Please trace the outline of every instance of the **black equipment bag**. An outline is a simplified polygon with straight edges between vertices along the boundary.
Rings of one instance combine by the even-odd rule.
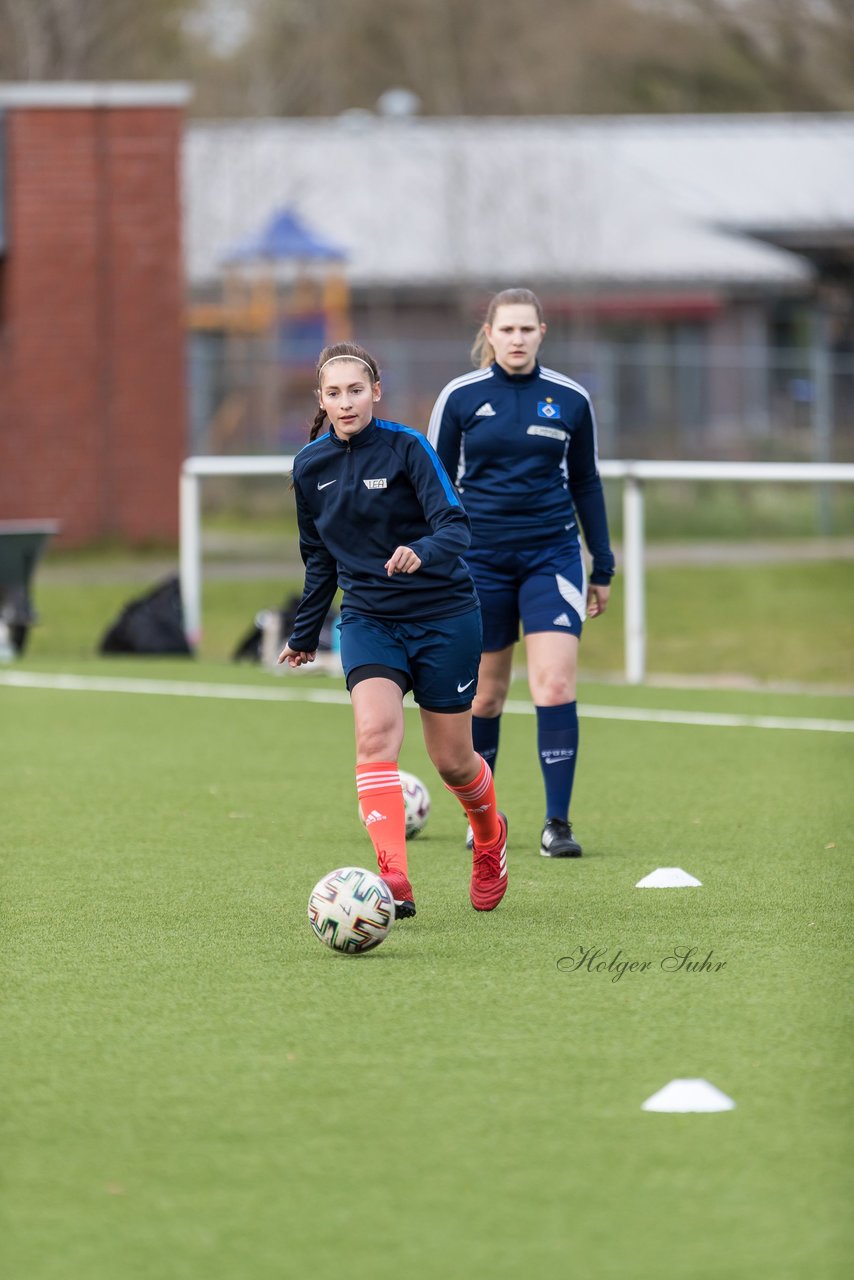
[[[145,595],[132,601],[125,606],[118,618],[102,637],[98,651],[103,654],[193,655],[185,635],[179,580],[177,576],[171,576]]]

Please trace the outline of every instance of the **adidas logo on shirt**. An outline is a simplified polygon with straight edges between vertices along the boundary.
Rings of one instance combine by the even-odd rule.
[[[475,416],[495,416],[495,410],[488,401],[476,410]]]

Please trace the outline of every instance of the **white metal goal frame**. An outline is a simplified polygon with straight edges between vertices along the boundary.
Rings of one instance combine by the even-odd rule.
[[[644,486],[647,481],[719,481],[824,484],[854,483],[854,463],[797,463],[642,461],[606,460],[598,465],[602,478],[623,481],[623,548],[625,677],[628,684],[643,684],[646,668]],[[201,482],[207,477],[266,476],[289,476],[293,466],[293,455],[274,456],[198,456],[186,458],[180,476],[180,579],[186,636],[191,645],[198,645],[202,632]]]

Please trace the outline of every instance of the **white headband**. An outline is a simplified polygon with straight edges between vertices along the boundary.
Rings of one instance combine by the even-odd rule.
[[[340,354],[332,357],[325,362],[320,368],[318,372],[318,380],[329,363],[339,360],[348,360],[361,363],[368,369],[372,376],[372,380],[376,380],[373,369],[369,363],[360,357],[348,354]]]

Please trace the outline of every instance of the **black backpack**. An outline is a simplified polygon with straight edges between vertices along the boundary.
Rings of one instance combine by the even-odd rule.
[[[100,654],[142,654],[159,655],[163,654],[193,656],[185,635],[179,580],[177,576],[172,576],[148,593],[125,606],[118,618],[102,637],[99,647]]]

